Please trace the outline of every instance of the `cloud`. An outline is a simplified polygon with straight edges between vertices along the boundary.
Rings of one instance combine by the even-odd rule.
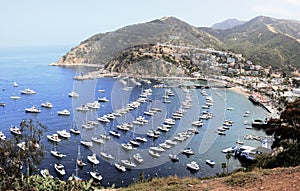
[[[300,1],[298,0],[280,0],[281,3],[290,5],[295,6],[300,6]]]

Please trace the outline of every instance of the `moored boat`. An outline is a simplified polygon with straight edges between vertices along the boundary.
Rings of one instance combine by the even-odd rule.
[[[66,109],[60,111],[58,111],[57,114],[60,115],[69,116],[70,115],[70,111]]]
[[[43,102],[45,103],[41,103],[41,107],[48,108],[52,108],[53,106],[53,104],[49,102]]]
[[[47,178],[47,177],[54,178],[51,174],[50,174],[48,169],[41,169],[40,172],[42,176],[42,177]]]
[[[29,95],[33,94],[37,94],[36,93],[35,91],[28,88],[27,89],[21,90],[21,94]]]
[[[189,170],[198,171],[200,169],[198,164],[194,161],[192,161],[192,162],[187,164],[187,168],[191,169]]]
[[[93,155],[87,156],[88,161],[89,161],[94,164],[96,165],[100,163],[98,159],[96,158],[96,154],[91,154]]]
[[[66,173],[65,169],[63,164],[59,163],[55,163],[54,166],[55,170],[61,175],[65,175]]]
[[[21,130],[17,127],[11,127],[10,129],[11,133],[15,134],[16,135],[21,135],[22,134]]]
[[[102,174],[101,176],[98,172],[92,171],[91,170],[90,175],[96,180],[101,181],[102,179]]]
[[[214,160],[212,160],[208,159],[207,161],[206,159],[206,163],[212,166],[214,166],[216,164]]]
[[[34,106],[30,107],[32,108],[25,108],[25,112],[28,113],[39,113],[42,111],[40,110]]]

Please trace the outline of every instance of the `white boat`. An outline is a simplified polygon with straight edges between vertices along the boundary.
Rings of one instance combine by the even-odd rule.
[[[193,162],[187,164],[187,168],[189,168],[191,170],[198,171],[199,170],[199,166],[195,161],[191,161]]]
[[[144,162],[144,160],[140,154],[139,153],[135,153],[137,154],[133,155],[133,157],[137,162],[142,163]]]
[[[10,96],[10,98],[16,100],[17,99],[21,99],[21,97],[19,96]]]
[[[194,155],[194,153],[192,149],[191,148],[187,148],[187,149],[182,150],[182,153],[188,155]]]
[[[148,151],[151,156],[159,158],[157,157],[160,157],[160,154],[159,153],[149,149],[149,151]]]
[[[206,160],[206,163],[212,166],[216,164],[214,160]]]
[[[65,175],[66,173],[65,168],[64,170],[64,165],[63,165],[60,163],[55,163],[54,166],[55,170],[61,175]]]
[[[150,150],[157,152],[165,152],[165,149],[161,148],[163,147],[158,146],[156,147],[150,147]]]
[[[59,134],[53,134],[51,135],[47,135],[47,138],[51,141],[56,142],[60,142],[61,140],[58,135]]]
[[[84,160],[78,158],[77,161],[77,165],[80,167],[84,167],[82,166],[88,165],[82,161]]]
[[[143,137],[136,137],[136,140],[144,143],[147,142],[147,139]]]
[[[66,157],[66,155],[61,153],[57,151],[51,150],[51,154],[54,156],[59,158]]]
[[[47,178],[47,177],[54,178],[51,174],[50,174],[48,169],[41,169],[40,172],[42,176],[42,177]]]
[[[119,170],[123,172],[126,172],[126,170],[125,166],[122,165],[118,163],[114,163],[115,167]]]
[[[101,102],[108,102],[109,100],[105,97],[101,97],[103,98],[98,98],[98,101]]]
[[[101,134],[100,137],[106,140],[110,140],[111,138],[109,135],[105,134]]]
[[[95,142],[95,143],[104,144],[104,140],[101,138],[96,137],[92,137],[91,140]]]
[[[236,146],[233,146],[222,150],[223,153],[230,153],[234,152],[237,148]]]
[[[127,167],[133,168],[137,166],[136,165],[132,160],[128,159],[126,160],[121,160],[121,163],[125,165]]]
[[[11,127],[10,129],[11,133],[15,134],[16,135],[21,135],[22,134],[21,130],[17,127]]]
[[[170,145],[174,146],[178,143],[176,141],[170,140],[169,139],[164,142]]]
[[[121,144],[122,148],[124,148],[126,150],[133,150],[134,149],[132,145],[133,144],[127,143],[123,143]]]
[[[70,111],[66,109],[60,111],[58,111],[57,114],[60,115],[69,116],[70,115]]]
[[[18,87],[18,86],[17,82],[14,82],[13,85],[14,87]]]
[[[221,131],[219,130],[217,131],[219,135],[226,135],[226,132],[225,131]]]
[[[2,141],[6,140],[6,137],[2,131],[0,131],[0,138]]]
[[[87,156],[87,159],[92,163],[96,165],[100,163],[98,159],[96,158],[96,154],[91,154],[93,155]]]
[[[45,103],[41,103],[41,107],[48,108],[52,108],[53,106],[53,104],[49,102],[43,102]]]
[[[90,174],[93,178],[99,181],[103,180],[102,179],[102,176],[97,172],[93,171],[91,171]]]
[[[67,95],[70,97],[75,97],[73,98],[79,97],[79,94],[77,92],[73,91],[72,91]]]
[[[4,102],[0,102],[0,106],[4,107],[6,104]]]
[[[98,101],[94,101],[94,102],[87,103],[86,106],[91,109],[99,109],[100,107],[100,103]]]
[[[120,133],[119,133],[115,131],[112,130],[108,132],[110,133],[110,134],[116,137],[120,137],[121,136]]]
[[[107,117],[103,116],[101,117],[99,117],[98,120],[99,121],[103,123],[109,123],[110,121]]]
[[[70,132],[71,132],[78,135],[79,134],[81,133],[80,130],[79,131],[76,127],[72,127],[71,129],[70,127]]]
[[[59,131],[58,129],[57,133],[58,135],[64,138],[70,138],[71,136],[71,134],[70,133],[65,130],[67,129],[64,129]]]
[[[105,152],[100,152],[100,155],[105,158],[111,160],[115,159],[114,158],[112,155]]]
[[[32,108],[25,108],[25,112],[28,113],[39,113],[42,111],[38,109],[34,106],[30,107]]]
[[[83,145],[87,147],[92,147],[93,146],[93,142],[89,141],[80,141],[82,145]]]
[[[99,89],[98,92],[103,93],[106,91],[103,89]]]
[[[21,94],[29,95],[32,94],[36,94],[36,92],[35,91],[28,88],[27,89],[21,90]]]
[[[179,157],[174,153],[170,154],[169,153],[169,158],[173,161],[179,161]]]
[[[129,142],[134,146],[138,146],[137,147],[141,144],[137,141],[135,140],[130,140]]]
[[[77,111],[81,111],[85,112],[90,110],[88,106],[84,105],[82,105],[76,108]]]

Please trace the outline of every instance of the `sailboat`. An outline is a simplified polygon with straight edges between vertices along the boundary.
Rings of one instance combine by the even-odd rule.
[[[80,150],[80,146],[78,146],[78,152],[77,161],[76,162],[78,167],[82,167],[86,165],[86,163],[84,163],[81,157]]]

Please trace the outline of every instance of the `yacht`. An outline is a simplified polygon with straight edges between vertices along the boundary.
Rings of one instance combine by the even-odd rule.
[[[138,146],[137,147],[141,144],[137,141],[135,140],[130,140],[129,142],[134,146]]]
[[[69,116],[70,115],[70,111],[66,109],[60,111],[58,111],[57,114],[60,115]]]
[[[55,163],[54,166],[55,170],[61,175],[65,175],[66,173],[64,167],[65,166],[60,163]]]
[[[95,165],[99,164],[100,163],[98,159],[96,158],[96,154],[91,154],[93,155],[87,156],[87,158],[88,160]]]
[[[129,150],[129,151],[134,149],[132,145],[133,144],[127,143],[123,143],[121,144],[122,148],[126,149],[124,150]]]
[[[47,138],[51,141],[56,142],[60,142],[61,140],[58,136],[58,134],[53,134],[51,135],[47,135]]]
[[[118,163],[114,163],[115,167],[119,170],[123,172],[127,171],[126,170],[126,168],[122,165]]]
[[[225,131],[221,131],[219,130],[217,131],[219,135],[226,135],[226,132]]]
[[[21,91],[21,94],[29,95],[32,94],[36,94],[36,92],[35,91],[28,88],[26,89]]]
[[[11,127],[10,129],[11,133],[15,134],[16,135],[21,135],[22,134],[21,130],[17,127]]]
[[[10,96],[10,98],[16,100],[17,99],[21,99],[21,97],[19,96]]]
[[[233,146],[222,150],[223,153],[230,153],[234,152],[237,148],[236,146]]]
[[[214,166],[216,164],[214,160],[208,160],[210,159],[206,160],[206,163],[212,166]]]
[[[92,147],[93,146],[93,142],[89,141],[80,141],[82,145],[83,145],[87,147]]]
[[[136,167],[136,165],[132,160],[128,159],[126,160],[121,160],[121,163],[128,167],[132,168]]]
[[[93,171],[91,171],[90,174],[93,178],[99,181],[103,180],[102,179],[102,176],[97,172]]]
[[[179,157],[174,153],[170,154],[169,153],[169,157],[172,161],[176,162],[174,161],[179,161]]]
[[[48,169],[41,169],[40,172],[42,176],[42,177],[47,178],[47,177],[54,178],[51,174],[50,174]]]
[[[85,112],[90,110],[88,106],[84,105],[82,105],[76,108],[77,111],[81,111]]]
[[[95,142],[95,143],[104,144],[104,140],[101,138],[96,137],[92,137],[91,140]]]
[[[182,150],[182,153],[188,155],[194,155],[194,153],[192,149],[191,148],[187,148],[187,149]]]
[[[101,134],[100,137],[106,140],[110,140],[111,138],[109,135],[105,134]]]
[[[80,130],[79,131],[76,127],[72,127],[71,129],[70,127],[70,132],[71,132],[77,135],[81,133]]]
[[[147,142],[147,139],[143,137],[136,137],[136,140],[140,142],[144,142],[143,143]]]
[[[45,103],[41,103],[41,107],[48,108],[52,108],[53,106],[53,104],[49,102],[43,102]]]
[[[137,154],[133,155],[133,157],[137,162],[142,163],[144,162],[144,160],[140,154],[139,153],[135,153]]]
[[[165,152],[165,148],[164,150],[163,148],[159,146],[157,147],[150,147],[150,150],[157,152]]]
[[[164,142],[170,145],[174,146],[178,143],[176,141],[170,140],[169,139]]]
[[[91,109],[99,109],[100,107],[100,103],[98,101],[94,101],[94,102],[87,103],[86,106]]]
[[[60,131],[57,131],[57,134],[62,137],[65,138],[70,138],[71,136],[71,134],[70,133],[65,130],[67,129],[64,129]]]
[[[51,150],[51,154],[54,156],[59,158],[66,157],[66,155],[61,153],[57,151]]]
[[[109,100],[105,97],[101,97],[103,98],[98,98],[98,101],[101,102],[108,102]]]
[[[2,141],[6,140],[6,137],[2,131],[0,131],[0,138]]]
[[[42,111],[38,109],[34,106],[30,107],[32,108],[25,108],[25,112],[28,113],[39,113]]]
[[[159,153],[154,151],[150,149],[148,150],[150,151],[148,151],[151,156],[159,158],[157,157],[160,157],[160,154]]]
[[[103,123],[109,123],[110,121],[107,117],[103,116],[101,117],[99,117],[98,120],[99,121]]]
[[[195,161],[191,161],[193,162],[187,164],[187,168],[189,168],[191,170],[198,171],[199,170],[199,166]]]
[[[100,152],[100,155],[105,158],[111,160],[115,159],[114,158],[112,155],[105,152]]]
[[[110,134],[114,136],[119,138],[121,136],[120,133],[119,133],[116,131],[110,130],[112,131],[109,131]]]
[[[77,92],[73,91],[72,91],[67,95],[70,97],[75,97],[73,98],[79,97],[79,94]]]

